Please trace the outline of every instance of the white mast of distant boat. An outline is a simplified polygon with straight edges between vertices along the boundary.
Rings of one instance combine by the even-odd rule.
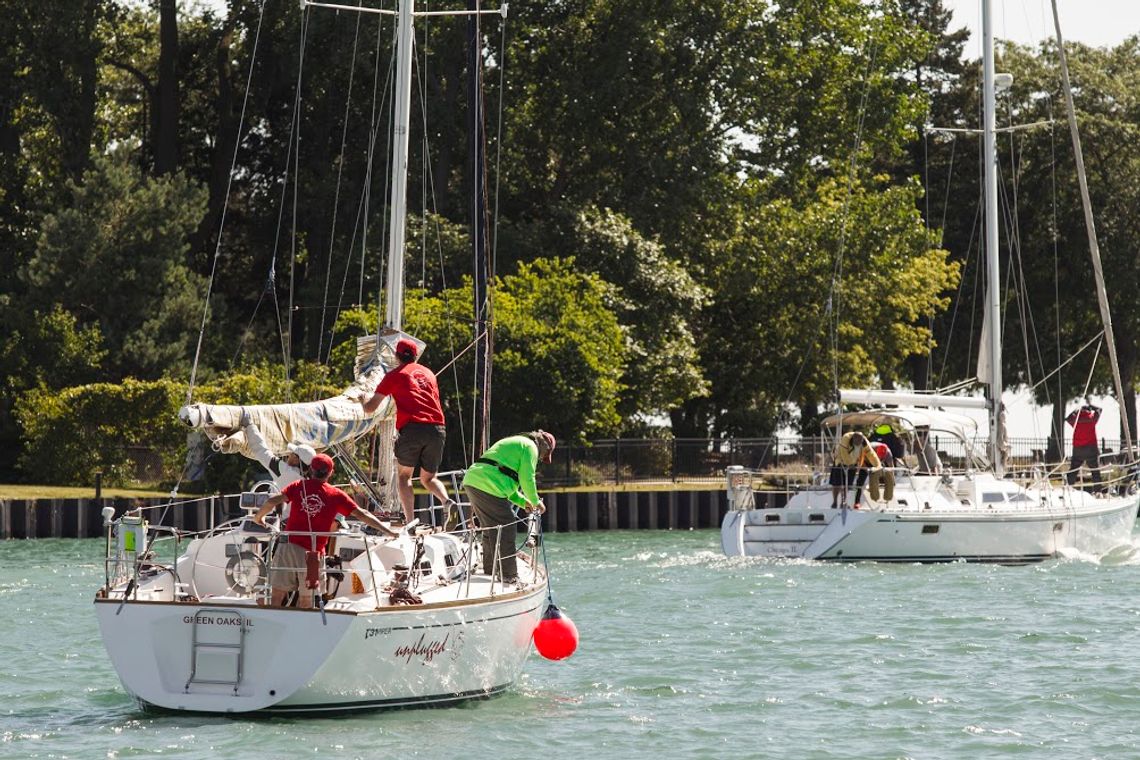
[[[1004,463],[1001,450],[1002,426],[1002,378],[998,230],[998,214],[996,152],[996,129],[994,45],[991,0],[982,0],[983,63],[983,94],[984,208],[985,248],[987,264],[986,314],[989,345],[988,385],[990,390],[989,407],[989,455],[995,474],[1000,478],[1004,471]]]

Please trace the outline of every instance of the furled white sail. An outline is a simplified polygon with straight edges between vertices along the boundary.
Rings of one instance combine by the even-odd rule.
[[[393,349],[395,342],[402,338],[410,338],[422,347],[423,343],[402,332],[385,330],[381,336],[372,335],[357,339],[356,379],[344,392],[336,396],[318,401],[259,405],[225,405],[198,403],[186,405],[179,410],[179,418],[190,427],[202,431],[211,441],[214,448],[224,453],[240,453],[250,458],[255,458],[242,429],[243,415],[248,415],[248,422],[257,426],[270,450],[282,454],[290,442],[306,443],[319,450],[357,439],[395,412],[391,397],[385,399],[372,415],[365,414],[358,398],[370,396],[388,369],[396,364]]]

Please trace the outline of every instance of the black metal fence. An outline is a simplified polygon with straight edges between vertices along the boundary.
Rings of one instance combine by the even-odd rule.
[[[825,464],[829,453],[822,437],[771,437],[767,438],[681,439],[612,439],[595,441],[588,445],[560,446],[555,450],[552,463],[539,468],[539,481],[542,486],[584,486],[605,484],[664,483],[679,482],[712,483],[721,481],[728,466],[737,465],[756,470],[791,473],[801,471],[805,474]],[[1044,438],[1011,438],[1008,465],[1012,467],[1061,464],[1056,461],[1047,462],[1048,440]],[[944,463],[953,469],[964,466],[965,452],[961,442],[948,436],[935,436],[931,437]],[[1119,440],[1101,439],[1101,451],[1107,461],[1119,451]],[[985,439],[973,442],[976,451],[986,453]]]

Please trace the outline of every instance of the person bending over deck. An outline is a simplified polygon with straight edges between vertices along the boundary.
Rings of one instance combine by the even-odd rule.
[[[858,431],[852,431],[843,435],[833,454],[833,466],[830,473],[830,484],[832,488],[832,501],[831,508],[837,508],[841,500],[846,503],[848,489],[854,486],[855,492],[853,508],[859,509],[861,490],[870,469],[883,466],[863,433]]]
[[[882,466],[874,470],[870,474],[868,484],[868,491],[871,501],[876,502],[880,501],[880,487],[882,491],[883,501],[888,502],[893,500],[896,480],[893,468],[895,464],[894,455],[886,442],[872,440],[870,446],[878,457]]]
[[[360,508],[345,492],[327,482],[334,469],[333,459],[323,453],[313,456],[309,469],[312,477],[295,481],[287,486],[282,492],[269,498],[252,519],[264,527],[264,518],[278,505],[287,500],[291,503],[290,515],[285,525],[285,531],[291,533],[286,541],[279,541],[273,556],[273,566],[270,578],[273,606],[282,606],[288,593],[296,592],[300,594],[299,607],[312,608],[313,593],[304,593],[305,588],[314,589],[319,585],[319,578],[309,578],[307,570],[309,553],[317,555],[317,569],[322,566],[324,553],[329,535],[303,535],[307,533],[330,533],[339,514],[356,519],[391,537],[398,535],[369,512]]]
[[[391,396],[395,404],[397,437],[394,447],[398,468],[397,480],[399,495],[406,521],[410,522],[414,516],[414,495],[412,480],[415,468],[420,467],[420,482],[444,504],[445,512],[454,506],[443,483],[436,477],[442,458],[446,436],[445,419],[440,400],[437,378],[431,370],[417,362],[418,350],[416,343],[408,339],[402,339],[396,343],[395,354],[401,364],[384,376],[371,396],[357,396],[365,412],[371,414],[376,410],[385,396]]]
[[[545,512],[545,506],[538,496],[535,475],[538,462],[550,463],[556,443],[554,435],[539,429],[533,432],[503,438],[493,444],[467,470],[462,483],[482,530],[483,573],[501,577],[504,583],[518,582],[515,551],[516,521],[512,503],[528,511]],[[495,567],[497,545],[499,568]]]

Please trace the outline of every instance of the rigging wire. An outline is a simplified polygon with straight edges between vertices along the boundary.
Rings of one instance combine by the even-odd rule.
[[[442,244],[442,232],[439,220],[438,196],[428,143],[429,129],[426,90],[424,80],[427,67],[427,29],[425,23],[424,59],[417,71],[417,89],[420,99],[420,111],[423,128],[422,132],[423,174],[421,210],[422,214],[421,231],[421,286],[426,286],[427,233],[429,228],[428,209],[432,210],[436,231],[436,253],[439,263],[442,296],[445,314],[449,317],[444,321],[448,352],[454,357],[445,367],[436,370],[437,375],[453,367],[458,356],[455,349],[455,338],[452,331],[451,307],[448,292],[445,259]],[[451,374],[455,398],[460,407],[457,416],[459,421],[461,449],[464,453],[466,467],[467,433],[461,401],[462,397],[457,369],[453,368]]]
[[[870,52],[859,106],[856,127],[849,164],[845,194],[840,216],[841,221],[839,244],[833,266],[829,293],[824,313],[829,317],[832,367],[832,384],[837,404],[839,387],[838,368],[838,322],[842,304],[840,284],[842,277],[850,206],[866,117],[872,71],[877,57],[877,49],[869,39]]]
[[[362,307],[364,303],[364,273],[367,256],[367,216],[371,195],[371,186],[374,169],[375,148],[380,124],[377,115],[377,103],[387,102],[389,90],[394,74],[394,55],[389,57],[389,64],[383,90],[379,88],[381,44],[384,15],[378,15],[377,38],[374,60],[374,76],[368,134],[368,140],[365,176],[363,181],[351,238],[347,248],[349,255],[345,265],[334,313],[338,316],[344,307],[346,294],[348,290],[348,278],[352,268],[358,234],[361,241],[360,255],[361,259],[360,278],[356,304]],[[328,350],[324,358],[326,365],[331,357],[335,316],[330,331]],[[378,324],[375,331],[379,330]]]
[[[285,392],[287,400],[292,400],[291,373],[293,333],[293,322],[297,257],[297,221],[300,163],[302,87],[305,55],[307,44],[308,26],[310,18],[309,6],[305,5],[302,12],[298,60],[298,69],[294,107],[295,137],[293,144],[294,167],[293,180],[293,195],[291,229],[288,310],[284,349]]]
[[[491,249],[487,272],[489,282],[494,282],[497,275],[497,246],[499,241],[498,230],[500,209],[501,167],[503,148],[503,133],[506,89],[505,84],[507,25],[507,19],[505,15],[501,19],[499,62],[499,80],[495,150],[495,165],[494,208],[491,231]],[[486,327],[486,353],[488,357],[493,356],[494,342],[494,290],[488,287],[486,295],[488,301]],[[487,363],[486,403],[489,407],[491,400],[493,364],[489,359]]]
[[[265,0],[261,0],[259,4],[258,20],[242,104],[224,199],[219,221],[219,227],[207,290],[204,301],[203,312],[186,398],[187,405],[192,403],[196,379],[209,311],[209,304],[216,276],[217,268],[221,253],[229,198],[235,172],[238,154],[241,144],[256,58],[264,16]]]
[[[352,93],[355,76],[355,71],[363,13],[357,12],[355,20],[354,37],[350,62],[338,163],[331,222],[324,286],[323,303],[327,306],[329,298],[329,288],[332,275],[332,265],[336,242],[336,231],[347,141],[349,118],[352,101]],[[318,337],[317,362],[322,360],[325,332],[325,311],[322,309]],[[331,333],[335,326],[337,315],[334,315],[330,328],[329,349],[331,355],[333,337]],[[358,7],[362,7],[364,0],[358,0]]]
[[[867,111],[871,81],[878,50],[872,37],[865,42],[869,51],[857,116],[848,170],[844,200],[840,213],[841,224],[839,244],[833,266],[829,293],[823,310],[810,334],[815,337],[826,319],[829,327],[829,347],[831,351],[833,390],[838,405],[838,317],[840,301],[837,296],[842,275],[842,265],[845,252],[846,236],[850,206],[858,163]],[[817,341],[813,339],[804,353],[794,378],[780,408],[785,410],[792,402],[795,391],[810,362],[816,351]],[[774,442],[770,441],[760,456],[766,457]]]

